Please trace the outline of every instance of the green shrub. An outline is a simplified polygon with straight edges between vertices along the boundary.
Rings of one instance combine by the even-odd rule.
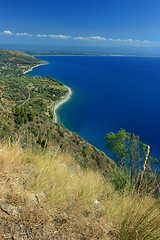
[[[127,187],[128,187],[132,186],[130,184],[129,174],[123,170],[122,170],[119,168],[116,168],[112,169],[110,173],[111,173],[111,180],[114,185],[116,190],[121,190]]]
[[[48,147],[47,146],[47,144],[46,140],[43,140],[41,143],[41,147],[44,148]]]
[[[96,156],[96,162],[99,167],[100,165],[100,160],[98,156]]]
[[[61,137],[64,137],[64,134],[61,130],[59,133]]]
[[[40,137],[39,135],[37,142],[37,144],[41,145],[42,142]]]
[[[82,153],[83,157],[86,157],[86,153],[83,148]]]

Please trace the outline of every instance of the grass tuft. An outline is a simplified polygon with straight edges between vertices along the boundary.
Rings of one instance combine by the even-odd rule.
[[[82,239],[84,234],[89,237],[85,239],[106,239],[147,240],[151,239],[160,240],[160,203],[159,199],[155,199],[145,193],[138,194],[126,187],[116,190],[114,186],[108,181],[103,179],[100,173],[87,168],[84,171],[75,161],[72,157],[61,154],[52,154],[51,152],[43,151],[35,152],[31,149],[22,150],[18,142],[12,145],[0,145],[0,177],[1,181],[0,196],[0,204],[9,204],[11,208],[21,209],[21,213],[15,218],[8,217],[3,221],[4,229],[6,229],[6,224],[11,227],[14,237],[15,231],[11,226],[15,226],[15,221],[20,224],[25,226],[26,230],[28,225],[34,240],[38,238],[35,234],[37,227],[42,235],[38,239],[43,239],[49,238],[49,230],[45,231],[45,227],[50,226],[46,229],[52,229],[58,235],[60,239],[63,239],[62,228],[62,224],[66,224],[63,230],[67,232],[68,240],[73,235],[75,239]],[[36,201],[35,197],[37,192],[42,193],[46,197],[45,202]],[[38,221],[33,216],[40,216]],[[55,230],[55,220],[57,225]],[[52,215],[54,216],[54,221]]]

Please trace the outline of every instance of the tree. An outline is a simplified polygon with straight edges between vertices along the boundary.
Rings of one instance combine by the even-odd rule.
[[[17,116],[21,115],[20,114],[20,109],[17,105],[14,109],[14,114]]]
[[[20,113],[20,116],[23,117],[25,112],[24,107],[22,105],[19,109]]]
[[[32,110],[26,111],[26,110],[22,105],[21,107],[15,106],[17,107],[13,107],[12,109],[14,117],[14,119],[16,124],[21,126],[22,125],[25,123],[25,124],[29,121],[33,121],[35,116],[37,115],[36,112],[31,109]]]
[[[124,170],[128,170],[130,174],[130,182],[133,183],[133,181],[137,178],[139,171],[143,169],[143,164],[147,155],[146,167],[148,164],[148,170],[150,167],[149,162],[151,159],[154,163],[158,159],[148,157],[149,153],[150,152],[147,153],[148,149],[148,145],[141,142],[139,138],[139,136],[135,136],[134,134],[127,132],[123,129],[121,128],[116,134],[112,132],[106,134],[105,139],[107,142],[107,148],[111,149],[114,155],[114,161],[117,163],[118,167]]]
[[[44,148],[48,147],[47,146],[47,141],[45,140],[44,139],[41,143],[41,147]]]
[[[28,115],[28,117],[29,121],[33,121],[35,116],[35,112],[31,109]]]
[[[50,118],[53,119],[53,113],[50,111],[49,110]]]
[[[28,121],[28,117],[26,111],[25,111],[23,116],[24,120],[25,125]]]

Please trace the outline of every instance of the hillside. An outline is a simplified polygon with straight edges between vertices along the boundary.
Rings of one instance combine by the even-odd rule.
[[[62,98],[67,93],[67,89],[61,83],[56,80],[49,77],[44,77],[29,75],[24,75],[24,71],[25,72],[35,66],[43,64],[48,64],[47,62],[39,60],[25,53],[7,50],[0,50],[0,82],[1,80],[0,89],[0,105],[1,109],[8,111],[6,112],[11,112],[12,107],[17,106],[25,106],[26,110],[32,108],[40,114],[44,115],[44,112],[51,110],[52,112],[53,103]]]
[[[0,49],[0,75],[3,76],[12,76],[14,75],[19,76],[23,74],[23,72],[28,70],[32,67],[39,64],[47,64],[47,62],[40,60],[37,59],[23,52],[19,51],[8,50],[4,49]]]
[[[92,239],[111,240],[121,239],[132,240],[152,239],[160,240],[160,217],[160,209],[159,202],[151,196],[143,194],[139,195],[128,189],[121,191],[115,191],[111,183],[103,178],[98,172],[90,169],[81,167],[76,163],[74,158],[67,154],[67,156],[61,153],[51,154],[51,151],[36,151],[29,148],[23,149],[17,141],[13,144],[9,143],[0,145],[0,233],[1,239],[9,239],[20,240],[18,239],[34,240],[59,239],[88,240]]]
[[[123,240],[141,240],[160,239],[160,201],[144,188],[140,193],[134,185],[127,184],[127,173],[121,172],[117,169],[116,163],[103,152],[90,144],[84,139],[77,134],[54,122],[54,117],[52,113],[52,109],[54,104],[65,96],[67,92],[66,86],[54,79],[48,77],[28,75],[24,75],[25,71],[39,64],[48,64],[48,63],[34,58],[22,52],[18,52],[6,50],[0,50],[0,92],[1,96],[0,107],[0,240],[9,239],[16,240],[23,239],[30,240],[61,239],[86,240],[93,239],[110,240],[114,240],[118,239]],[[125,187],[116,189],[114,184],[126,186]],[[151,186],[152,182],[147,182],[147,186]],[[47,110],[49,114],[44,114]]]
[[[7,50],[0,50],[1,74],[0,76],[1,82],[0,88],[1,92],[1,102],[0,129],[1,129],[0,138],[4,140],[9,138],[13,140],[20,139],[22,146],[29,146],[31,145],[35,148],[46,148],[53,152],[62,152],[69,153],[80,163],[85,167],[90,166],[96,169],[102,169],[105,175],[106,170],[115,164],[115,163],[102,152],[93,146],[76,134],[53,122],[53,117],[51,113],[48,117],[44,113],[47,111],[52,112],[52,108],[54,103],[66,94],[67,91],[65,86],[64,86],[56,80],[49,77],[45,77],[29,75],[24,75],[23,72],[24,66],[28,69],[38,64],[46,64],[46,62],[37,59],[22,52],[19,52]],[[32,110],[34,116],[31,121],[25,120],[25,111],[29,116]],[[3,70],[7,71],[8,68],[11,74],[6,74]],[[18,113],[22,107],[23,114]],[[19,66],[18,71],[17,70],[17,65]],[[17,77],[17,72],[19,72]]]

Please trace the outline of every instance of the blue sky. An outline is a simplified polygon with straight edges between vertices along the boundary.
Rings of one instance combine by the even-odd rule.
[[[86,46],[88,45],[95,46],[160,46],[160,0],[76,0],[31,0],[24,1],[14,0],[15,1],[6,0],[1,2],[0,7],[0,43],[34,44],[59,45],[79,45]]]

